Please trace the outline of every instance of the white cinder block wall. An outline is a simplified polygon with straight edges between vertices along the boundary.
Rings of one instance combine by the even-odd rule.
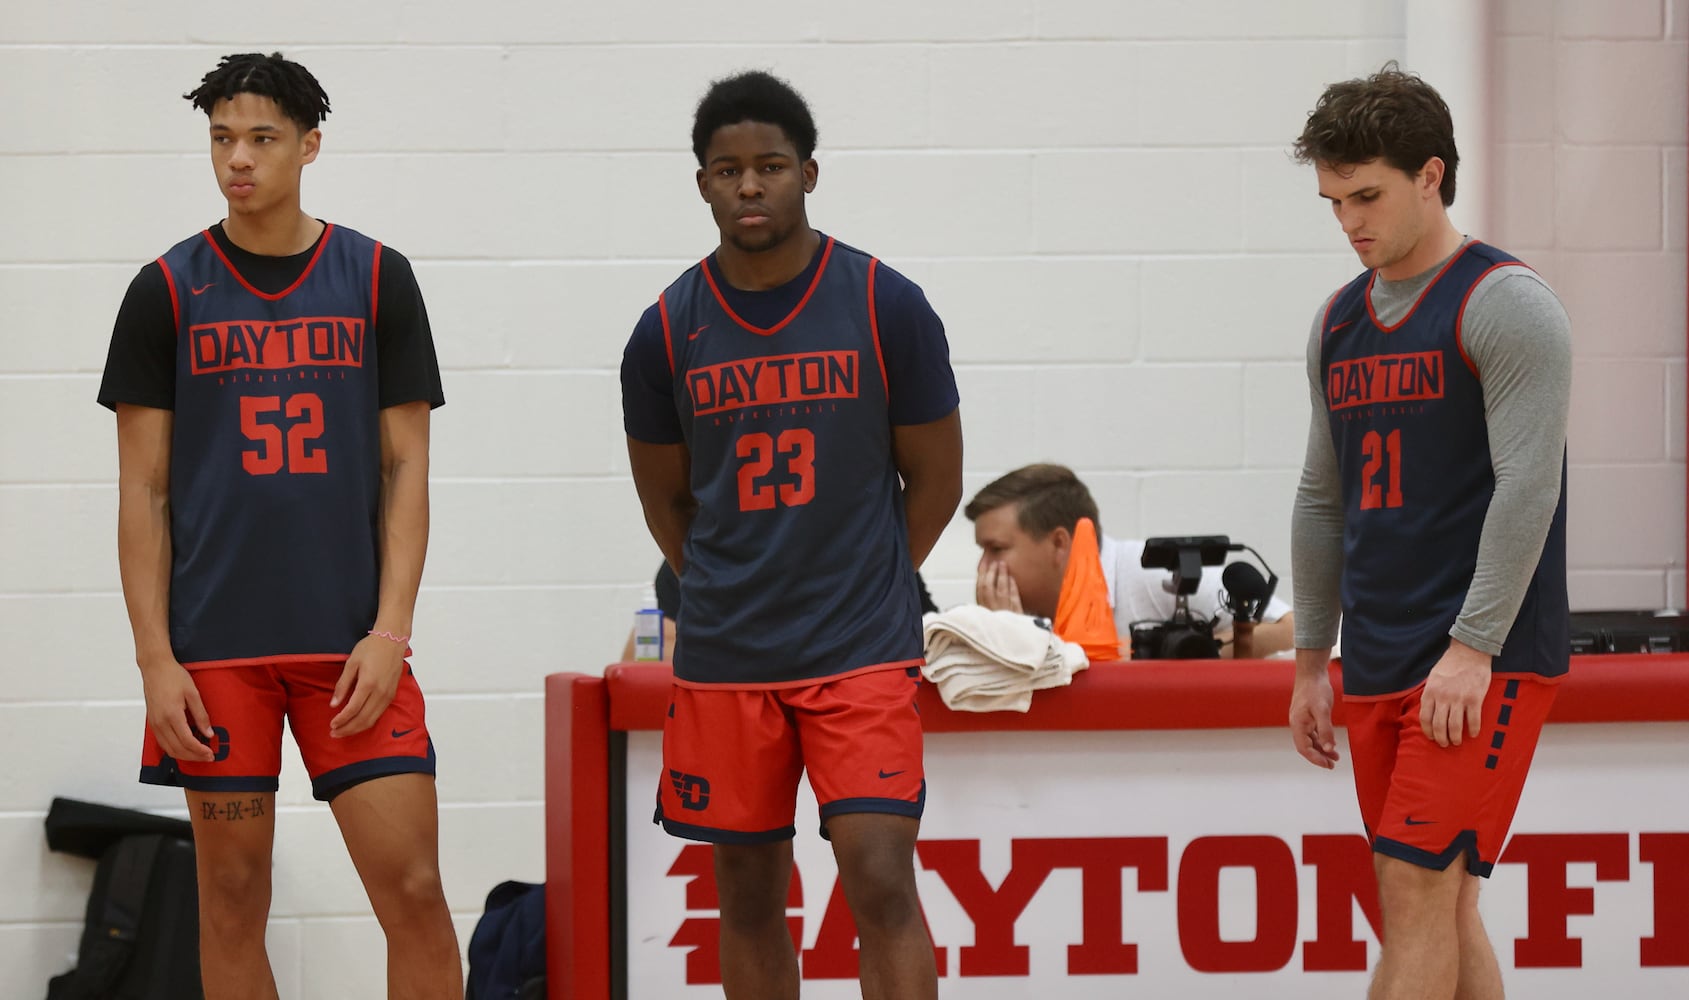
[[[180,809],[180,795],[134,783],[142,706],[115,570],[113,420],[92,402],[114,311],[137,266],[221,213],[198,117],[178,98],[223,52],[281,48],[314,69],[335,101],[320,161],[306,172],[307,209],[374,234],[412,256],[432,312],[450,403],[434,421],[434,533],[415,646],[440,755],[445,885],[465,939],[487,889],[503,877],[542,878],[541,677],[558,669],[596,670],[619,649],[639,589],[657,563],[626,474],[615,373],[626,331],[660,286],[714,242],[708,215],[692,189],[690,108],[711,77],[758,65],[788,75],[811,99],[823,134],[812,220],[920,280],[948,325],[964,401],[969,492],[1013,465],[1046,458],[1076,465],[1098,494],[1108,529],[1120,535],[1222,531],[1255,544],[1287,576],[1289,511],[1307,420],[1301,350],[1313,308],[1356,268],[1313,185],[1284,152],[1324,82],[1364,73],[1403,51],[1404,1],[949,0],[786,5],[741,18],[679,0],[615,4],[519,2],[295,3],[287,16],[208,2],[65,1],[7,6],[0,36],[0,184],[7,221],[0,238],[0,656],[0,872],[0,993],[30,997],[70,962],[92,865],[45,852],[40,820],[55,793],[160,810]],[[1495,241],[1535,261],[1559,287],[1577,325],[1577,399],[1571,440],[1574,598],[1580,607],[1684,604],[1685,0],[1497,0],[1495,149],[1465,152],[1496,157]],[[282,779],[271,947],[284,999],[380,996],[379,934],[327,815],[295,762]],[[958,517],[926,570],[941,604],[967,598],[975,556],[968,524]]]

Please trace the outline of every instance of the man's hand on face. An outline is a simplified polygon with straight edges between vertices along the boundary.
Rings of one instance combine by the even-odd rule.
[[[1005,610],[1025,614],[1014,579],[1004,562],[982,555],[976,574],[976,603],[992,610]]]

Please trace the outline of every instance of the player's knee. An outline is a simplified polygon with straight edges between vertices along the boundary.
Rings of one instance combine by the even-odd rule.
[[[896,928],[920,918],[920,908],[910,859],[888,852],[868,852],[841,865],[840,876],[858,926],[868,928]]]
[[[271,893],[271,872],[269,859],[234,856],[201,863],[198,869],[198,894],[203,928],[216,932],[242,933],[255,925],[261,929],[267,919]]]
[[[718,890],[722,905],[723,920],[748,927],[774,921],[784,922],[790,881],[789,843],[751,846],[721,845],[714,850]]]
[[[404,923],[417,923],[431,920],[444,911],[444,893],[438,868],[435,864],[419,862],[397,867],[382,876],[381,884],[368,887],[373,901],[379,898],[382,922],[396,921]]]

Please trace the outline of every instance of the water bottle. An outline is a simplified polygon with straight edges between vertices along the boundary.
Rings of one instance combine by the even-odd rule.
[[[658,605],[654,586],[647,586],[643,592],[640,607],[635,616],[634,633],[634,660],[639,661],[663,661],[664,615]]]

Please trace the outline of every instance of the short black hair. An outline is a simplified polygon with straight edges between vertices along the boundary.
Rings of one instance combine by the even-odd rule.
[[[266,56],[260,53],[242,53],[223,56],[216,68],[205,74],[198,88],[182,96],[209,116],[217,103],[245,92],[272,99],[287,117],[298,125],[302,133],[316,128],[330,112],[329,98],[318,81],[306,68],[277,52]]]
[[[714,81],[696,108],[692,133],[693,150],[700,166],[704,166],[707,146],[718,129],[746,121],[776,125],[796,147],[800,160],[812,159],[818,136],[811,112],[803,97],[787,82],[765,71],[748,71]]]
[[[1433,155],[1443,161],[1444,169],[1439,191],[1444,206],[1453,205],[1459,160],[1451,112],[1437,90],[1416,75],[1403,71],[1393,59],[1373,75],[1329,85],[1308,117],[1303,131],[1292,148],[1298,161],[1332,168],[1347,167],[1380,158],[1410,176],[1417,174]]]

